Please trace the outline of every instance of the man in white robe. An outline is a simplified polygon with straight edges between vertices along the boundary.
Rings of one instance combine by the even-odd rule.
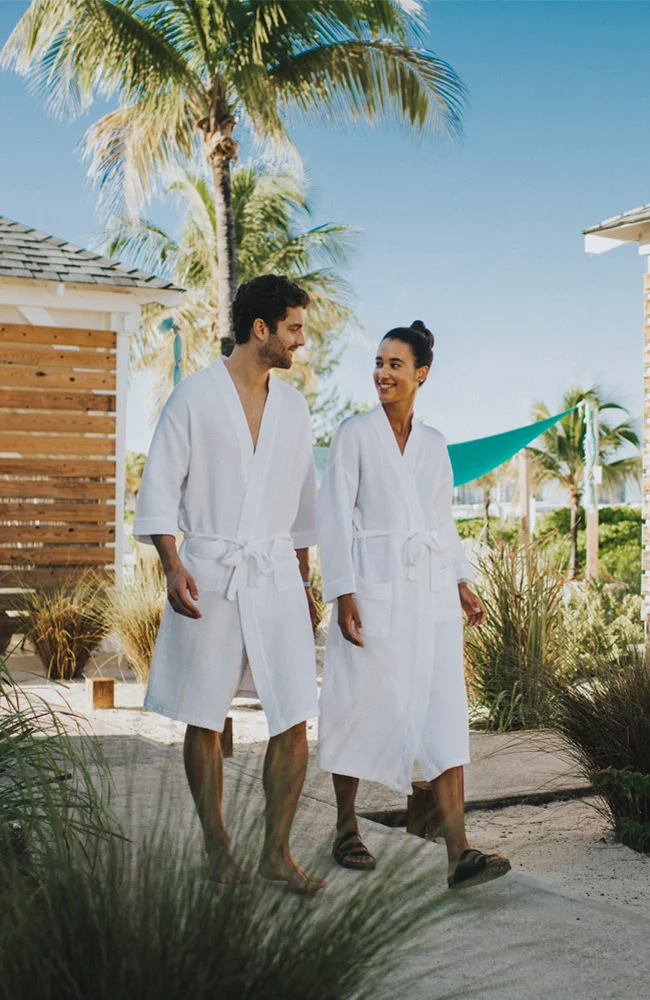
[[[312,621],[314,605],[309,586],[309,546],[316,543],[316,493],[309,410],[301,393],[269,373],[272,368],[290,369],[294,352],[304,344],[303,329],[308,295],[287,278],[269,274],[242,284],[232,307],[236,343],[232,355],[186,378],[172,393],[158,423],[145,467],[134,526],[135,539],[156,545],[166,576],[168,597],[154,653],[145,702],[147,708],[188,724],[184,748],[185,766],[215,877],[224,883],[241,877],[222,818],[223,765],[219,736],[233,697],[238,693],[257,694],[265,711],[271,736],[265,762],[266,836],[259,868],[262,877],[283,882],[293,892],[315,892],[324,884],[305,875],[290,856],[289,836],[307,765],[306,720],[318,714]],[[177,553],[175,537],[179,528],[185,537]]]

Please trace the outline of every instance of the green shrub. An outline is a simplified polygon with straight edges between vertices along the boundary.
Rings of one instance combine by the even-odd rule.
[[[546,726],[552,719],[553,681],[561,668],[563,629],[562,591],[565,575],[549,566],[539,545],[523,548],[517,544],[500,542],[478,562],[478,588],[488,608],[488,621],[479,628],[466,628],[465,655],[470,693],[483,709],[483,723],[487,729],[500,731]]]
[[[628,507],[604,507],[599,509],[599,562],[602,578],[622,581],[635,593],[640,593],[641,579],[641,561],[642,543],[641,539],[642,517],[640,509]],[[562,508],[540,515],[537,520],[535,536],[546,545],[550,561],[562,567],[568,563],[570,543],[569,535],[570,521],[570,508]],[[577,547],[577,561],[579,570],[584,568],[586,557],[585,511],[580,507]]]
[[[503,523],[498,518],[490,517],[489,521],[490,533],[490,538],[511,541],[515,540],[519,532],[519,523],[515,520]],[[484,526],[484,522],[482,518],[464,518],[455,521],[458,534],[461,539],[477,539],[481,536]]]
[[[644,642],[644,632],[641,614],[642,599],[621,582],[612,583],[577,581],[568,584],[565,591],[564,614],[565,638],[563,660],[563,673],[567,681],[577,682],[594,677],[594,671],[605,668],[609,672],[612,662],[623,663],[631,647]]]

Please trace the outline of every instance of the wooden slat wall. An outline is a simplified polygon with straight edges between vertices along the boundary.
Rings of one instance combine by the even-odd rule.
[[[109,331],[75,330],[0,323],[0,608],[20,604],[8,588],[33,587],[50,588],[71,582],[90,567],[112,578],[115,534],[115,436],[116,334]]]

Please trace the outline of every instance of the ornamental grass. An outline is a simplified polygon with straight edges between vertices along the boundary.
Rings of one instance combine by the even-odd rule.
[[[110,780],[103,756],[95,740],[84,734],[79,721],[71,711],[59,711],[56,715],[44,700],[28,695],[11,681],[4,662],[0,661],[0,882],[4,882],[14,868],[27,878],[38,878],[40,872],[50,864],[58,864],[61,856],[72,852],[89,860],[100,842],[108,836],[113,824],[109,811]]]
[[[515,542],[501,540],[478,561],[478,590],[487,606],[488,616],[486,623],[479,628],[467,628],[465,632],[465,657],[468,685],[473,701],[482,707],[473,722],[491,731],[506,731],[547,726],[553,717],[554,680],[562,667],[563,635],[562,593],[566,574],[549,566],[539,543],[524,547]]]
[[[26,591],[23,604],[29,624],[26,633],[43,665],[49,679],[66,680],[81,678],[92,654],[107,634],[105,611],[107,596],[106,582],[91,572],[52,591],[42,590]]]
[[[623,657],[613,659],[605,653],[601,654],[594,666],[595,679],[586,685],[559,687],[556,694],[556,725],[565,738],[580,769],[601,796],[616,831],[623,842],[637,850],[650,850],[650,654],[647,647],[641,650],[635,645],[627,648]]]
[[[147,683],[154,647],[160,626],[166,598],[165,578],[158,560],[147,563],[147,570],[138,572],[134,581],[112,595],[105,612],[105,620],[108,631],[114,634],[120,650],[132,668],[139,682]]]

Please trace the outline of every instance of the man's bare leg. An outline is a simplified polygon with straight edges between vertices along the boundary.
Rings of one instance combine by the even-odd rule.
[[[359,779],[345,775],[333,774],[332,778],[337,802],[337,829],[338,833],[349,832],[359,833],[358,822],[355,808]]]
[[[448,769],[431,782],[437,810],[437,818],[446,843],[448,858],[448,872],[452,875],[462,853],[470,847],[466,835],[464,813],[464,770],[462,766]]]
[[[264,763],[263,781],[266,798],[266,824],[265,839],[259,866],[259,874],[266,879],[286,882],[289,890],[311,894],[326,885],[322,881],[310,878],[297,864],[291,856],[289,843],[291,828],[306,774],[308,755],[306,732],[306,723],[303,722],[270,739]]]
[[[205,846],[216,879],[223,883],[240,882],[243,873],[233,857],[230,841],[223,821],[222,810],[223,782],[223,761],[219,732],[192,726],[187,726],[184,742],[184,761],[186,774],[202,827]]]

